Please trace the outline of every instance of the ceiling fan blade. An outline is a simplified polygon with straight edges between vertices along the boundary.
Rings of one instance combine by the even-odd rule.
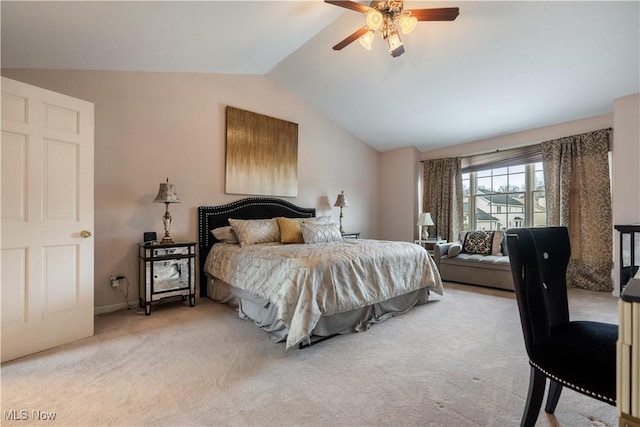
[[[459,8],[455,7],[451,8],[444,8],[422,9],[418,9],[410,10],[411,16],[416,17],[420,21],[454,21],[459,14]]]
[[[353,10],[358,12],[365,13],[372,9],[368,6],[358,3],[351,1],[347,1],[325,0],[326,3],[332,4],[341,7]]]
[[[359,29],[350,35],[339,43],[334,46],[333,45],[333,50],[340,50],[352,43],[352,42],[356,40],[366,33],[367,33],[368,29],[365,25],[363,27]]]

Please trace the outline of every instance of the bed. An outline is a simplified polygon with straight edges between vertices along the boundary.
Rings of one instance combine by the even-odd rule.
[[[336,335],[365,331],[373,324],[410,310],[414,307],[428,302],[431,291],[442,295],[442,282],[435,264],[425,249],[412,243],[362,239],[341,239],[336,225],[326,217],[317,218],[315,209],[300,207],[282,199],[257,197],[243,199],[221,206],[199,206],[198,211],[199,257],[200,263],[200,296],[225,304],[237,310],[241,318],[248,319],[270,334],[276,342],[286,341],[286,349],[296,346],[304,347]],[[299,223],[306,241],[310,231],[322,231],[320,243],[280,243],[285,240],[285,225]],[[272,241],[248,241],[245,226],[272,227],[276,219],[283,234]],[[232,238],[239,238],[242,244],[235,243],[227,238],[231,223],[235,224]],[[327,231],[338,235],[326,241]]]

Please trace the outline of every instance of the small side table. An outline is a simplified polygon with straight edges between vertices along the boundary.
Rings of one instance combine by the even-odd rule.
[[[343,238],[344,239],[359,239],[360,235],[360,232],[345,232],[341,234]]]
[[[139,307],[144,307],[146,316],[151,314],[151,303],[170,297],[181,296],[184,302],[189,297],[189,304],[192,308],[195,304],[195,274],[196,242],[178,242],[167,244],[146,242],[138,244],[139,276]]]
[[[443,244],[448,243],[447,240],[439,239],[427,239],[425,240],[414,240],[414,243],[420,245],[426,249],[429,253],[429,254],[433,256],[433,253],[434,245],[439,244]]]

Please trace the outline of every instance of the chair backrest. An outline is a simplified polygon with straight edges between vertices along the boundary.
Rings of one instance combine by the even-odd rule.
[[[545,342],[554,326],[568,322],[569,318],[566,283],[566,271],[570,256],[570,247],[568,231],[565,227],[544,227],[542,228],[517,228],[507,230],[507,243],[514,286],[527,352],[532,358],[532,350],[537,344]]]

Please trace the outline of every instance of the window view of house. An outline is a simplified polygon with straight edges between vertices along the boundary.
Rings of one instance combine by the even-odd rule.
[[[543,166],[542,162],[529,164],[490,169],[462,174],[463,192],[463,230],[494,230],[507,229],[513,227],[529,227],[546,225],[546,210]]]

